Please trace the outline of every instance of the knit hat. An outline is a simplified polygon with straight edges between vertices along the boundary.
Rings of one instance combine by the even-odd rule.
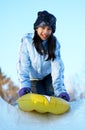
[[[46,11],[40,11],[39,13],[38,11],[38,16],[34,24],[34,29],[38,28],[36,27],[45,26],[50,26],[52,29],[53,34],[54,33],[56,29],[56,17],[55,16],[51,14]]]

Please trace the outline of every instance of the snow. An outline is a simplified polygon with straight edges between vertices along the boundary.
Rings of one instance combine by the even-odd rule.
[[[0,130],[31,130],[53,130],[51,129],[56,130],[85,130],[85,99],[81,99],[73,101],[70,102],[70,111],[62,115],[54,115],[49,113],[43,114],[42,114],[35,112],[24,112],[18,109],[20,108],[16,107],[15,107],[11,105],[6,102],[1,98],[0,99]]]

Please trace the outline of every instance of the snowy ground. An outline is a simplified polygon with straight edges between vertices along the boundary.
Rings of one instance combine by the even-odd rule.
[[[30,113],[23,112],[17,108],[13,106],[12,106],[6,102],[1,98],[0,99],[0,130],[85,130],[85,99],[82,99],[70,102],[71,109],[70,110],[70,111],[62,115],[43,114],[42,114],[35,112],[28,112]]]

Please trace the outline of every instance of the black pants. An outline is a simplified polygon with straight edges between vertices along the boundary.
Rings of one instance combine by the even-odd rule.
[[[36,93],[44,95],[53,96],[54,95],[54,91],[52,85],[52,78],[50,73],[48,76],[47,74],[46,78],[45,76],[43,80],[39,80],[37,81],[35,80],[31,81],[31,87],[32,85],[31,89],[32,87],[32,92],[35,93]]]

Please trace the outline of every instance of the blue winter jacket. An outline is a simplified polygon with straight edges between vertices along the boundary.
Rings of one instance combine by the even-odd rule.
[[[57,42],[56,44],[56,48],[55,52],[56,58],[55,57],[54,61],[50,60],[46,61],[44,55],[40,55],[36,50],[33,44],[33,39],[32,41],[33,35],[34,34],[29,33],[27,34],[22,38],[20,46],[18,61],[17,62],[17,66],[18,78],[20,82],[21,86],[21,88],[24,87],[31,87],[31,83],[30,80],[33,79],[42,79],[46,76],[51,73],[52,78],[52,82],[54,90],[55,97],[56,96],[58,96],[61,92],[65,92],[66,90],[64,84],[64,77],[63,73],[64,71],[64,67],[63,63],[61,59],[60,52],[60,45],[58,41],[55,42]],[[43,45],[44,44],[46,44],[46,40],[45,43],[43,41]]]

